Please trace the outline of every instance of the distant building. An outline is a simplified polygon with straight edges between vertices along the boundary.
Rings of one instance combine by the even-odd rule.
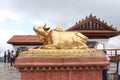
[[[10,39],[9,39],[7,43],[12,44],[14,48],[14,49],[18,49],[19,48],[24,51],[25,50],[29,48],[33,48],[40,47],[40,45],[44,44],[42,43],[44,42],[40,41],[39,37],[35,35],[15,35]]]
[[[112,27],[112,24],[111,26],[107,25],[107,22],[101,21],[100,18],[96,18],[96,16],[92,16],[92,14],[88,16],[90,17],[87,17],[81,21],[75,22],[77,23],[65,31],[76,31],[80,32],[88,37],[89,39],[87,43],[89,47],[93,48],[97,48],[98,43],[99,44],[102,44],[103,45],[103,49],[105,49],[109,38],[112,37],[116,36],[120,34],[120,30],[119,32],[116,28]],[[39,37],[36,36],[38,35],[16,35],[14,36],[10,39],[9,39],[7,43],[12,44],[15,49],[20,48],[23,50],[30,48],[33,48],[38,47],[44,44],[42,43],[44,42],[40,41]]]

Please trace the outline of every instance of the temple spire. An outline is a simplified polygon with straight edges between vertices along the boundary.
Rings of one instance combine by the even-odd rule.
[[[92,17],[92,13],[88,16],[91,17]]]

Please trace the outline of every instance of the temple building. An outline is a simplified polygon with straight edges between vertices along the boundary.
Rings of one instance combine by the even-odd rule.
[[[34,48],[38,47],[44,43],[39,39],[40,38],[36,35],[14,35],[13,37],[9,39],[7,43],[12,44],[14,49],[18,49],[19,48],[24,51],[25,50],[29,48]]]
[[[116,36],[120,34],[120,31],[119,31],[111,25],[110,27],[107,23],[108,22],[103,21],[105,20],[101,21],[100,18],[95,17],[97,16],[93,16],[91,15],[93,14],[89,15],[89,17],[85,17],[87,18],[80,20],[82,21],[75,22],[77,23],[65,31],[77,31],[87,36],[89,39],[87,43],[87,45],[91,48],[97,48],[97,47],[100,43],[103,47],[103,49],[105,49],[107,45],[108,39],[112,37]],[[7,43],[12,44],[15,49],[20,48],[23,50],[30,48],[33,48],[38,47],[43,44],[43,41],[40,40],[37,36],[38,35],[15,35],[10,39],[9,39]]]
[[[94,48],[98,48],[96,47],[100,44],[104,47],[101,49],[105,49],[107,46],[108,39],[115,36],[119,35],[120,33],[118,30],[111,25],[112,26],[107,25],[107,22],[101,21],[100,18],[96,18],[96,16],[92,16],[92,14],[88,16],[90,17],[86,17],[86,19],[82,19],[82,21],[80,21],[76,22],[76,24],[65,31],[76,31],[80,32],[85,35],[89,38],[88,43],[87,43],[89,47]]]

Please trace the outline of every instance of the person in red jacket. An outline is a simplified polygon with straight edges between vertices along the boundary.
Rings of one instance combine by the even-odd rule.
[[[103,80],[108,80],[107,76],[107,72],[109,68],[109,66],[108,66],[103,70],[102,74],[103,78]],[[102,51],[105,53],[106,57],[106,61],[110,62],[108,61],[110,61],[110,57],[108,56],[106,51],[104,50]]]

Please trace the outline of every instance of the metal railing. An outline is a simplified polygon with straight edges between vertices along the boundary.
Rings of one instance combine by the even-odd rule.
[[[118,59],[118,55],[120,55],[120,49],[103,49],[106,50],[107,54],[111,59],[111,62],[116,62]],[[101,50],[101,49],[100,48],[100,50]]]

